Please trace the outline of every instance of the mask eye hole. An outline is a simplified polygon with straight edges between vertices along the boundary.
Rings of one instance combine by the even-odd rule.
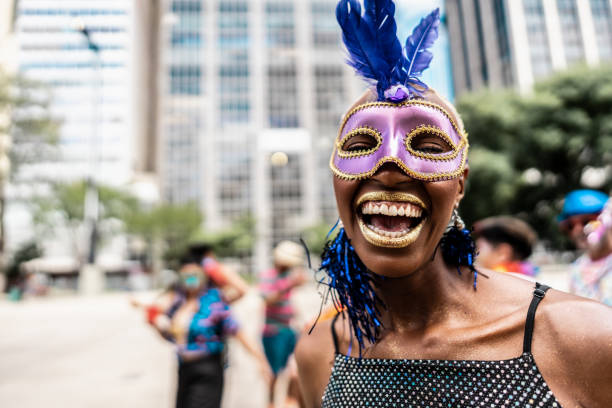
[[[352,130],[345,135],[337,144],[338,150],[338,155],[341,157],[354,157],[368,155],[374,153],[379,148],[382,143],[382,138],[379,132],[370,128],[365,127]]]
[[[420,126],[408,133],[405,139],[405,146],[408,152],[415,156],[432,160],[450,160],[457,156],[461,148],[461,145],[457,146],[450,137],[449,135],[439,128],[431,126]]]
[[[430,154],[441,154],[449,152],[453,150],[453,147],[449,145],[449,143],[437,134],[428,132],[424,132],[414,136],[410,139],[409,144],[412,150],[423,153]]]

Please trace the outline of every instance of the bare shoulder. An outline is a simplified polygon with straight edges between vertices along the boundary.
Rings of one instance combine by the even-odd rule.
[[[301,335],[295,350],[295,355],[298,368],[299,379],[306,407],[320,407],[321,399],[330,376],[333,364],[335,351],[331,331],[332,320],[317,323],[310,335],[307,330]]]
[[[568,406],[578,405],[593,407],[606,406],[612,399],[612,390],[609,386],[612,382],[612,308],[594,301],[554,290],[551,290],[545,297],[537,311],[533,341],[533,355],[543,376],[553,392],[561,401],[565,398],[568,403],[561,405]]]

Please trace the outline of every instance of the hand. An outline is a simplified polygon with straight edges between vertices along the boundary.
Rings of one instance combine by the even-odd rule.
[[[171,322],[169,317],[167,315],[163,314],[158,314],[153,321],[153,325],[161,332],[169,332],[171,326]]]
[[[264,356],[264,358],[258,358],[258,366],[260,373],[265,381],[267,385],[271,384],[274,377],[273,371],[267,361]]]

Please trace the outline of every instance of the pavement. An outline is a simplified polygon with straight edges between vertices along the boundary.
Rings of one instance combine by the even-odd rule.
[[[176,380],[176,359],[172,346],[146,324],[143,311],[129,305],[131,293],[110,293],[91,297],[75,296],[51,297],[27,300],[17,303],[0,300],[0,408],[123,408],[173,408]],[[262,378],[254,361],[239,343],[229,340],[229,364],[226,373],[224,408],[262,408],[267,406],[267,386]],[[248,335],[257,340],[263,324],[263,302],[254,290],[234,305],[234,314]],[[319,297],[312,285],[296,291],[295,300],[300,311],[318,311]],[[145,301],[154,299],[154,293],[136,293],[138,299]]]
[[[129,305],[129,296],[135,296],[144,301],[152,300],[155,293],[110,293],[97,296],[63,296],[27,300],[17,303],[0,300],[0,408],[123,408],[168,408],[174,406],[174,398],[176,375],[176,361],[172,346],[145,323],[143,311]],[[226,374],[224,408],[266,408],[267,389],[254,361],[240,345],[231,340],[229,346],[229,364]],[[254,339],[258,338],[263,322],[263,302],[253,290],[234,305],[234,314],[248,335]],[[298,313],[298,321],[305,323],[319,311],[320,297],[313,285],[307,285],[296,291],[294,299]],[[543,270],[539,280],[561,290],[566,289],[566,271],[557,266]]]

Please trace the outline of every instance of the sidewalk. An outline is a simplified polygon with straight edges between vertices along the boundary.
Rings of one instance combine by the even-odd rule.
[[[0,408],[168,408],[174,406],[176,362],[172,346],[147,325],[142,311],[132,308],[128,301],[130,294],[117,293],[91,297],[76,296],[27,300],[16,304],[0,300],[0,320],[2,327],[0,338]],[[224,408],[264,408],[267,401],[267,388],[253,360],[240,345],[230,341],[229,366],[226,372]],[[254,289],[235,305],[234,314],[250,337],[258,340],[263,322],[263,303]],[[319,298],[311,285],[295,293],[299,309],[318,312]],[[152,298],[152,293],[138,295],[143,299]]]

